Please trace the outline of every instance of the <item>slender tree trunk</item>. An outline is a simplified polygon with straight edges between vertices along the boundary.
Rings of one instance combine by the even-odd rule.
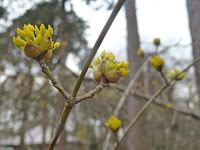
[[[193,53],[193,57],[194,59],[200,56],[200,0],[187,0],[187,5],[189,21],[189,25],[192,41],[193,47],[192,45]],[[196,84],[199,96],[200,98],[200,63],[198,63],[193,67],[195,68]]]
[[[134,72],[138,69],[141,64],[141,58],[139,58],[136,54],[136,52],[140,46],[139,39],[138,28],[137,24],[136,11],[135,4],[135,0],[127,0],[125,4],[126,11],[127,29],[127,53],[128,59],[130,63],[130,72],[129,76],[131,79],[134,75]],[[128,150],[146,150],[150,149],[148,141],[148,138],[144,129],[144,114],[138,121],[129,133],[128,136]],[[128,101],[128,113],[130,120],[134,117],[139,110],[143,104],[143,103],[138,97],[134,96],[135,97],[130,97]]]
[[[22,99],[22,113],[23,111],[22,125],[20,133],[20,150],[24,150],[26,149],[25,142],[25,135],[27,128],[27,124],[28,118],[27,113],[29,105],[29,97],[32,91],[33,79],[33,78],[34,77],[30,76],[30,72],[29,71],[29,76],[25,78],[23,82],[22,83],[21,92],[20,90],[21,96],[20,96]]]

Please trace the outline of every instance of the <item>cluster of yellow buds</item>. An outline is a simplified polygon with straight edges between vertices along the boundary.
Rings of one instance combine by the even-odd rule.
[[[159,56],[155,55],[151,60],[152,61],[150,61],[153,66],[156,70],[161,71],[164,65],[164,60]]]
[[[144,55],[144,51],[142,49],[138,49],[136,54],[141,57],[145,56]]]
[[[169,109],[172,107],[171,104],[172,103],[169,103],[165,104],[165,106],[168,110]]]
[[[36,24],[34,28],[34,26],[30,24],[26,25],[26,24],[23,26],[23,30],[19,28],[17,28],[17,32],[18,34],[17,38],[15,37],[13,37],[13,41],[14,45],[18,47],[23,51],[26,56],[33,59],[37,59],[37,57],[44,53],[45,53],[45,57],[44,55],[45,61],[47,61],[51,58],[52,54],[52,50],[53,50],[57,49],[60,45],[59,41],[54,44],[54,43],[52,40],[53,30],[51,26],[49,25],[48,24],[48,29],[45,28],[44,24],[41,24],[40,29]]]
[[[174,68],[174,72],[173,72],[169,70],[167,70],[167,74],[166,77],[172,80],[174,79],[175,80],[182,80],[186,75],[186,73],[185,72],[181,73],[180,74],[181,71],[175,67]]]
[[[159,46],[160,44],[160,38],[155,38],[153,41],[154,45]]]
[[[156,86],[157,85],[157,81],[156,80],[152,80],[152,86]]]
[[[124,77],[128,75],[129,71],[130,70],[126,70],[129,64],[129,62],[124,62],[124,61],[120,63],[121,62],[114,62],[115,58],[115,56],[112,52],[110,53],[106,53],[105,50],[101,53],[100,57],[97,57],[94,62],[95,66],[96,64],[96,69],[95,69],[92,63],[90,66],[90,68],[94,69],[93,77],[97,82],[101,82],[103,76],[103,78],[107,81],[103,81],[109,83],[113,83],[117,82],[120,78],[120,77]]]
[[[109,121],[105,122],[105,126],[106,126],[112,130],[112,131],[116,131],[120,128],[122,124],[121,120],[120,120],[112,115],[108,120]]]

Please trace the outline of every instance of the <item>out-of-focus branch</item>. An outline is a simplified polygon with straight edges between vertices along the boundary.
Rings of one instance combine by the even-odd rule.
[[[103,88],[107,86],[107,84],[99,84],[95,89],[90,91],[86,94],[82,96],[78,97],[75,98],[75,103],[81,102],[82,101],[93,97],[96,93],[100,92]]]

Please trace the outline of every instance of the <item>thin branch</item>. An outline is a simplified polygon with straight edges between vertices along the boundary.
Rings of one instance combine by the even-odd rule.
[[[160,73],[162,77],[167,85],[169,84],[162,70],[161,69]]]
[[[39,62],[41,68],[43,73],[46,74],[46,75],[51,81],[54,87],[62,94],[65,99],[65,100],[69,100],[70,98],[69,94],[67,93],[58,80],[56,80],[56,79],[51,72],[45,62]]]
[[[96,93],[100,92],[103,88],[107,86],[107,84],[99,84],[95,89],[90,91],[86,94],[82,96],[78,97],[75,98],[75,103],[78,103],[82,101],[93,97]]]

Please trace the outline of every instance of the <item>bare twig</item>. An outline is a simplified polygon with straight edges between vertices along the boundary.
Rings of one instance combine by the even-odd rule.
[[[69,94],[67,93],[58,80],[56,80],[56,79],[51,72],[45,62],[39,62],[41,68],[43,73],[46,74],[46,75],[51,81],[54,87],[62,94],[66,101],[67,99],[67,102],[70,98]]]
[[[86,94],[82,96],[78,97],[75,98],[75,103],[81,102],[82,101],[93,97],[96,93],[100,92],[103,88],[107,86],[107,84],[101,84],[99,85],[95,88],[95,89],[90,91]]]
[[[167,85],[169,84],[162,70],[161,69],[160,73],[162,77]]]

